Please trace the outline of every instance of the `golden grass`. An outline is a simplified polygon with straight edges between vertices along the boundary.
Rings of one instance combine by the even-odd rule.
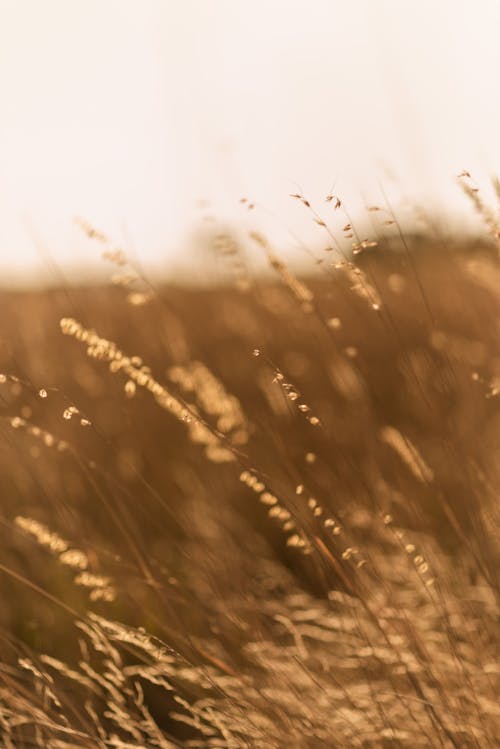
[[[0,732],[4,747],[193,748],[496,747],[500,739],[498,638],[499,486],[498,382],[500,378],[498,264],[493,247],[435,247],[431,240],[400,252],[358,236],[350,221],[342,229],[355,254],[335,259],[325,276],[297,277],[258,233],[252,238],[265,252],[279,279],[249,278],[235,242],[218,235],[219,251],[229,259],[234,288],[154,288],[103,235],[83,223],[88,237],[101,243],[107,259],[121,268],[113,287],[3,293],[0,362],[2,502],[0,568],[1,611]],[[331,229],[304,197],[297,196],[323,231]],[[327,205],[341,212],[341,201],[329,195]]]

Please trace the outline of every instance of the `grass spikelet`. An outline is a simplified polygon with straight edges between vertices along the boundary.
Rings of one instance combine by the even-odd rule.
[[[198,416],[194,407],[189,408],[177,398],[171,394],[167,388],[154,379],[148,367],[144,366],[139,358],[131,357],[124,355],[113,342],[98,336],[95,331],[86,329],[79,323],[72,319],[65,318],[60,321],[61,332],[66,335],[70,335],[87,344],[87,353],[90,357],[109,362],[110,369],[112,373],[123,372],[128,378],[126,385],[126,392],[129,397],[134,392],[137,385],[144,388],[150,392],[159,406],[163,408],[180,421],[188,425],[189,434],[192,442],[204,445],[206,457],[215,462],[230,462],[234,460],[234,456],[230,449],[223,445],[217,434],[206,425]]]
[[[457,178],[459,186],[470,201],[478,214],[483,220],[488,228],[491,235],[494,239],[498,248],[500,245],[500,235],[498,218],[490,207],[486,203],[482,197],[478,186],[473,180],[469,172],[463,171]]]
[[[380,439],[394,450],[416,478],[423,483],[428,483],[432,482],[434,478],[434,474],[411,441],[395,428],[390,426],[385,426],[379,431]]]
[[[250,232],[250,238],[265,251],[270,266],[281,276],[282,280],[301,304],[303,310],[308,312],[312,311],[312,303],[314,300],[313,292],[291,272],[287,265],[280,260],[275,254],[265,236],[258,232]]]
[[[379,294],[373,285],[369,281],[365,272],[358,266],[350,262],[341,262],[338,266],[349,281],[351,290],[359,297],[367,301],[376,312],[381,308],[382,302]]]
[[[233,444],[245,444],[249,438],[247,421],[242,411],[241,404],[235,396],[228,393],[223,384],[204,363],[196,361],[192,361],[185,365],[177,365],[169,369],[167,374],[171,382],[177,385],[187,394],[196,398],[197,404],[207,416],[215,418],[215,425],[218,431],[228,436]]]

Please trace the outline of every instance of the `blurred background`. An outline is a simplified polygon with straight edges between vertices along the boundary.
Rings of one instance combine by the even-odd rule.
[[[309,216],[288,194],[301,192],[318,202],[331,192],[339,195],[355,219],[368,203],[381,201],[381,184],[396,206],[402,221],[414,222],[416,206],[452,219],[456,231],[474,221],[453,178],[466,167],[480,183],[500,171],[500,110],[496,104],[496,78],[500,65],[497,31],[500,26],[500,5],[494,0],[378,0],[313,0],[307,3],[299,0],[182,0],[0,0],[0,271],[3,284],[54,278],[55,266],[74,279],[100,262],[100,252],[74,225],[74,216],[82,216],[146,265],[172,276],[191,269],[193,233],[202,222],[212,218],[237,226],[250,222],[267,232],[285,257],[299,259],[302,243],[320,241]],[[256,206],[250,218],[243,196]]]

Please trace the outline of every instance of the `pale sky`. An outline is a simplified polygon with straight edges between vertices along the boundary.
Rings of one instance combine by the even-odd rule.
[[[243,195],[266,209],[254,211],[250,219],[270,233],[283,254],[296,252],[284,225],[306,241],[315,241],[311,219],[288,197],[298,186],[324,210],[323,199],[333,184],[354,217],[362,210],[363,200],[379,201],[378,180],[390,191],[463,215],[465,205],[453,177],[466,167],[481,181],[500,171],[500,107],[498,99],[500,4],[497,0],[183,0],[0,0],[0,272],[4,278],[14,273],[37,272],[45,265],[33,237],[63,267],[99,261],[99,251],[81,237],[72,220],[79,214],[134,252],[142,261],[167,267],[186,262],[187,237],[200,218],[199,200],[210,201],[212,214],[227,221],[250,223],[238,202]],[[387,175],[386,168],[398,176],[398,188]]]

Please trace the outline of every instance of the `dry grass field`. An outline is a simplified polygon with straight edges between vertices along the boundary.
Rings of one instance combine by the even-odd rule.
[[[442,245],[430,239],[401,248],[373,247],[335,268],[326,262],[311,278],[298,278],[276,258],[262,237],[255,236],[275,272],[271,277],[249,278],[234,251],[221,249],[237,280],[214,288],[151,286],[134,276],[120,252],[106,251],[118,277],[108,286],[1,292],[0,353],[1,440],[0,581],[0,733],[2,747],[92,748],[293,749],[497,747],[500,741],[499,591],[500,381],[500,270],[494,245]]]

